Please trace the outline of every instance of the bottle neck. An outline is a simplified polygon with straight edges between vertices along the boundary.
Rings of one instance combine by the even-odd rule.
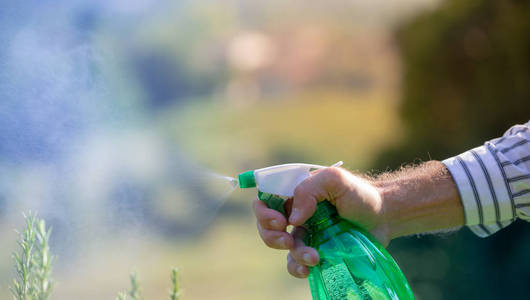
[[[325,200],[318,203],[315,212],[312,217],[307,220],[305,224],[308,228],[309,231],[313,232],[317,232],[325,229],[339,222],[340,218],[336,209],[329,201]]]

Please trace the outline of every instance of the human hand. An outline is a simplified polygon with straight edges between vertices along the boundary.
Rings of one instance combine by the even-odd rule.
[[[384,218],[384,208],[382,198],[378,189],[366,179],[357,176],[342,168],[331,167],[316,171],[296,187],[293,198],[288,200],[286,204],[289,215],[288,219],[278,212],[269,208],[261,201],[257,199],[254,202],[254,211],[258,221],[258,231],[265,244],[272,248],[279,249],[289,249],[287,268],[290,274],[296,277],[303,278],[308,276],[309,272],[308,266],[315,266],[319,260],[319,256],[316,250],[305,245],[303,239],[306,232],[302,225],[314,214],[318,202],[326,200],[335,205],[340,216],[356,223],[373,234],[382,244],[386,245],[390,239],[389,231]],[[287,225],[296,226],[290,234],[286,232]]]

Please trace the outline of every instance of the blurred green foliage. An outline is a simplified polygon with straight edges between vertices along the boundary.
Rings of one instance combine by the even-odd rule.
[[[530,3],[526,1],[504,1],[482,0],[454,1],[444,1],[437,10],[422,15],[400,28],[396,34],[404,65],[403,98],[401,113],[408,135],[399,146],[384,153],[379,162],[379,166],[397,166],[403,162],[421,158],[443,159],[462,151],[480,145],[486,140],[502,135],[510,126],[526,122],[530,117]]]
[[[405,128],[405,137],[401,143],[381,153],[376,164],[378,168],[397,167],[404,162],[411,162],[417,159],[444,159],[480,145],[487,140],[500,136],[512,125],[527,122],[530,116],[530,2],[511,0],[504,1],[482,0],[448,0],[435,10],[424,14],[401,27],[396,34],[404,65],[403,95],[400,112]],[[393,242],[391,252],[396,256],[418,297],[422,299],[516,299],[529,298],[524,284],[530,276],[530,260],[527,255],[530,242],[530,225],[517,223],[486,239],[480,239],[466,230],[447,237],[430,236],[419,239],[401,239]]]

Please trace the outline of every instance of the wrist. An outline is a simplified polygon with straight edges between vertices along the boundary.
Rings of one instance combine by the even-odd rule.
[[[389,241],[395,238],[406,235],[404,232],[403,223],[405,223],[403,219],[402,213],[404,209],[403,205],[404,197],[404,186],[397,184],[396,182],[380,181],[376,185],[379,192],[383,207],[381,219],[382,219],[381,230],[383,229]]]
[[[405,168],[394,173],[384,174],[375,179],[373,184],[378,190],[382,203],[382,221],[378,230],[384,232],[389,240],[398,237],[415,234],[452,229],[464,225],[464,217],[463,210],[456,186],[450,174],[444,165],[437,161],[430,161],[419,166]]]

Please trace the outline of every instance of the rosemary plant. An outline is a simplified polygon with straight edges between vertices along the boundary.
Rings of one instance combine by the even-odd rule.
[[[130,296],[130,300],[143,300],[143,296],[141,292],[141,288],[140,286],[138,273],[135,271],[130,274],[131,289],[127,293],[123,292],[118,293],[116,300],[128,300]],[[178,273],[178,268],[172,268],[171,275],[172,288],[169,291],[169,300],[179,300],[180,298],[179,284]]]
[[[37,215],[30,212],[28,215],[23,214],[25,221],[25,228],[20,234],[18,242],[19,248],[18,252],[13,253],[13,258],[15,263],[16,277],[10,287],[14,300],[48,300],[52,291],[54,284],[51,278],[52,268],[55,259],[50,252],[49,242],[51,233],[51,229],[47,229],[44,220],[37,217]],[[130,274],[131,287],[129,291],[119,293],[115,300],[143,300],[142,290],[140,285],[138,273],[135,271]],[[171,272],[171,279],[172,287],[169,292],[169,296],[170,300],[180,300],[178,268],[173,268]]]
[[[52,291],[54,282],[51,279],[52,266],[56,257],[51,257],[49,245],[49,241],[52,229],[46,230],[45,220],[39,219],[36,224],[37,250],[35,254],[35,260],[36,264],[35,273],[35,289],[39,299],[42,300],[48,299]]]
[[[51,278],[52,267],[54,260],[50,253],[49,244],[51,229],[46,229],[45,221],[37,217],[37,215],[30,212],[28,215],[23,214],[26,222],[26,226],[17,242],[19,246],[19,252],[13,253],[13,258],[15,262],[15,268],[17,277],[14,279],[10,289],[15,300],[47,300],[51,293],[53,286],[53,281]]]
[[[116,298],[116,300],[127,300],[127,294],[124,292],[120,292]]]
[[[135,271],[130,274],[131,289],[129,291],[129,296],[130,296],[132,300],[143,300],[142,292],[141,287],[139,282],[138,273]]]
[[[174,267],[175,268],[172,268],[171,276],[172,288],[170,291],[170,300],[179,300],[180,298],[179,284],[178,273],[178,269]]]

